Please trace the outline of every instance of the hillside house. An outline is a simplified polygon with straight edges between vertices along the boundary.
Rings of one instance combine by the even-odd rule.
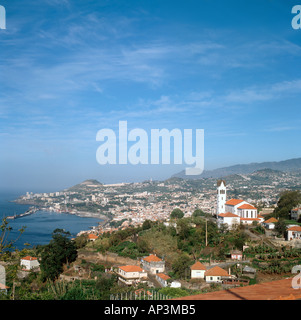
[[[273,229],[275,228],[275,224],[279,221],[275,218],[273,217],[263,222],[263,226],[268,229]]]
[[[232,250],[231,253],[231,259],[234,260],[240,260],[238,261],[242,260],[243,256],[243,255],[242,251],[238,250]]]
[[[90,233],[90,235],[89,233],[87,237],[89,241],[94,241],[99,238],[98,237],[98,236],[94,234]]]
[[[300,219],[301,215],[301,206],[298,207],[293,209],[292,209],[290,213],[291,219],[294,220],[298,221]]]
[[[20,264],[23,270],[31,270],[39,268],[40,265],[36,257],[27,256],[22,258],[21,257]]]
[[[144,269],[148,271],[152,274],[163,273],[165,272],[165,261],[161,259],[157,256],[153,254],[143,258],[141,262]]]
[[[287,239],[288,241],[296,239],[301,239],[301,226],[293,226],[287,229]]]
[[[191,279],[203,279],[205,278],[205,274],[206,268],[203,264],[198,261],[190,267],[191,271]]]
[[[156,279],[162,286],[163,287],[167,287],[168,285],[168,281],[170,278],[169,276],[163,273],[157,273],[156,275]]]
[[[228,278],[231,276],[223,269],[218,266],[216,266],[212,268],[207,270],[205,273],[205,279],[207,283],[222,283],[223,279]]]
[[[148,280],[147,276],[147,272],[140,267],[139,266],[131,265],[127,265],[125,266],[120,266],[118,269],[118,280],[122,283],[128,285],[134,285],[140,283],[147,282]]]

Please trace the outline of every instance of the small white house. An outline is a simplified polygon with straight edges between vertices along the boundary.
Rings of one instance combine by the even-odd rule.
[[[191,271],[191,279],[203,279],[205,278],[205,274],[206,268],[203,264],[198,261],[190,267]]]
[[[170,285],[171,288],[181,288],[181,283],[178,281],[172,281]]]
[[[163,287],[167,287],[168,285],[168,281],[170,278],[169,276],[163,273],[157,273],[156,275],[156,279]]]
[[[296,239],[301,239],[301,227],[299,226],[293,226],[287,229],[287,239],[288,241]]]
[[[21,259],[20,264],[23,269],[26,270],[30,270],[34,269],[39,268],[40,265],[36,257],[27,256],[22,258]]]
[[[225,270],[217,266],[207,270],[205,273],[205,279],[207,283],[221,283],[223,280],[223,278],[228,278],[231,276]]]
[[[147,272],[140,267],[139,266],[131,265],[128,265],[124,266],[120,266],[118,269],[118,280],[123,283],[127,285],[133,285],[137,284],[141,282],[147,282]]]
[[[238,261],[242,260],[243,256],[242,252],[239,250],[235,250],[231,251],[231,259],[234,260],[240,260]]]
[[[275,224],[279,221],[275,218],[273,217],[263,222],[263,226],[268,229],[273,229],[275,228]]]
[[[293,209],[292,208],[290,215],[291,215],[291,219],[298,221],[300,219],[301,215],[301,206]]]
[[[153,274],[161,273],[165,272],[165,261],[153,254],[143,258],[141,262],[144,269],[148,271]]]

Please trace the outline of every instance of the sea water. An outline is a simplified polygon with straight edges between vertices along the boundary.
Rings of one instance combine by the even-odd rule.
[[[25,247],[27,242],[32,248],[32,246],[48,244],[52,237],[52,233],[56,228],[63,229],[71,233],[72,237],[76,236],[77,233],[83,230],[89,230],[92,226],[97,226],[101,219],[85,217],[81,217],[65,213],[61,213],[44,211],[38,211],[31,215],[11,220],[7,220],[12,228],[8,240],[17,240],[14,245],[16,248],[21,249]],[[12,201],[16,199],[21,194],[13,193],[0,193],[0,221],[5,216],[23,213],[27,211],[31,205],[18,204]],[[24,232],[20,235],[19,230],[24,226],[26,227]]]

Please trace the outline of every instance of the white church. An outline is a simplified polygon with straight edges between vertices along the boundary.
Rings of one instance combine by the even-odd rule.
[[[252,205],[246,201],[241,199],[231,199],[227,201],[227,193],[226,182],[223,180],[218,180],[217,185],[217,211],[216,209],[217,222],[219,226],[222,224],[228,224],[229,227],[232,227],[234,225],[239,225],[240,223],[247,224],[252,224],[254,220],[259,223],[263,222],[264,218],[258,214],[257,208]]]

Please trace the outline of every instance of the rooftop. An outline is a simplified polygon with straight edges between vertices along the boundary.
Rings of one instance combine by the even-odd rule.
[[[237,208],[240,209],[249,209],[256,210],[258,209],[253,206],[249,204],[244,204],[241,206]]]
[[[252,285],[213,292],[183,297],[174,300],[294,300],[301,299],[301,289],[292,289],[292,278],[287,278],[289,279],[284,279]]]
[[[229,277],[229,274],[223,269],[218,266],[216,266],[210,269],[205,272],[205,276],[218,276]]]
[[[245,200],[237,199],[231,199],[227,201],[226,204],[227,205],[235,206],[236,205],[244,201]]]
[[[29,260],[30,261],[37,260],[37,258],[35,257],[27,256],[20,259],[23,260]]]
[[[265,223],[275,223],[279,221],[275,218],[273,217],[265,221],[263,222]]]
[[[125,266],[120,266],[119,268],[124,271],[127,272],[143,272],[143,269],[141,267],[133,265],[127,265]]]
[[[287,229],[289,231],[301,231],[301,227],[299,226],[294,226]]]
[[[157,276],[164,280],[167,280],[171,278],[167,275],[163,273],[159,273],[155,275],[157,275]]]
[[[203,264],[198,261],[189,268],[192,270],[206,270],[206,268]]]
[[[222,213],[218,215],[221,217],[234,217],[239,218],[239,216],[230,212],[226,212],[228,213]]]
[[[163,260],[161,259],[155,255],[150,255],[147,257],[143,258],[144,261],[151,262],[158,262]]]

